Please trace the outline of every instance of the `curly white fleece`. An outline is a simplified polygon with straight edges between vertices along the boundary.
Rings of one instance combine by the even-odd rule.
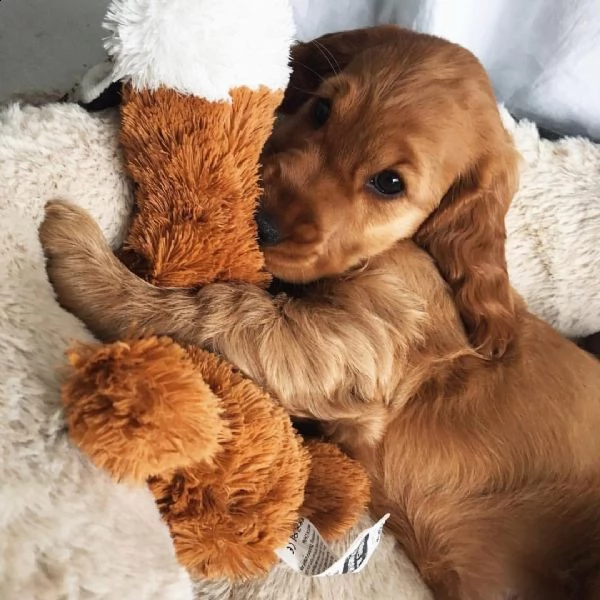
[[[91,340],[83,324],[58,306],[46,275],[43,256],[37,233],[46,201],[61,197],[89,209],[113,243],[121,238],[132,201],[118,146],[118,123],[114,116],[91,117],[75,105],[51,105],[41,108],[12,106],[0,112],[0,375],[0,596],[1,600],[192,600],[192,587],[187,573],[177,564],[167,529],[160,518],[148,489],[117,485],[95,468],[69,442],[61,409],[59,368],[65,363],[63,353],[72,340]]]

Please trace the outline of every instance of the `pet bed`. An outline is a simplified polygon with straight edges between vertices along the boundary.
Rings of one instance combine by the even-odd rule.
[[[64,351],[72,339],[91,339],[81,323],[57,305],[46,277],[37,231],[46,201],[60,197],[90,210],[111,242],[117,246],[123,234],[131,201],[131,188],[123,172],[117,138],[118,122],[114,111],[91,115],[74,104],[52,104],[40,107],[12,105],[0,111],[0,373],[0,597],[4,600],[101,600],[187,600],[191,598],[281,600],[376,598],[380,600],[413,600],[430,598],[415,572],[389,536],[385,536],[366,570],[357,575],[328,578],[306,578],[279,564],[265,579],[231,586],[225,582],[192,581],[176,561],[168,534],[148,490],[115,484],[88,463],[68,441],[61,410],[59,369]],[[600,237],[600,147],[583,139],[541,140],[534,124],[516,122],[505,112],[504,118],[523,156],[521,188],[508,215],[508,262],[513,283],[530,304],[532,310],[570,336],[579,337],[600,330],[600,263],[597,248]],[[365,527],[370,519],[366,515],[358,527]]]

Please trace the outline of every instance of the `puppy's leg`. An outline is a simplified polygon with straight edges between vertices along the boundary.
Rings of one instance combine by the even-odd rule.
[[[600,600],[600,572],[599,574],[595,568],[594,572],[589,572],[578,580],[580,587],[571,597],[584,600]]]
[[[443,551],[433,542],[433,552],[422,552],[427,546],[421,545],[417,559],[421,566],[426,565],[422,576],[433,592],[436,600],[573,600],[564,587],[564,583],[556,573],[525,569],[518,559],[512,564],[509,558],[498,540],[492,537],[478,537],[475,531],[466,529],[464,532],[456,531],[444,542],[448,545]],[[441,553],[443,558],[437,562]]]
[[[65,202],[55,201],[47,204],[45,218],[39,229],[39,236],[47,261],[46,266],[49,279],[54,288],[58,302],[81,320],[96,335],[107,342],[134,333],[142,333],[149,327],[154,334],[168,334],[175,322],[194,316],[195,301],[190,294],[159,289],[148,284],[128,270],[114,255],[97,224],[85,210]]]
[[[273,393],[293,416],[332,421],[342,419],[362,424],[374,439],[383,433],[385,405],[367,401],[379,397],[384,374],[396,381],[405,365],[399,362],[395,350],[399,344],[409,347],[411,338],[420,339],[420,324],[424,318],[420,304],[398,301],[392,310],[389,300],[401,294],[402,284],[385,272],[360,274],[352,279],[333,282],[327,294],[318,293],[304,300],[276,297],[251,284],[210,284],[196,292],[153,287],[129,271],[113,254],[95,223],[84,210],[57,201],[48,205],[46,218],[40,229],[40,237],[48,260],[47,269],[59,302],[82,321],[94,334],[106,341],[137,333],[172,336],[178,343],[198,345],[218,352],[255,381]],[[402,323],[402,328],[390,326],[390,312],[396,323]]]

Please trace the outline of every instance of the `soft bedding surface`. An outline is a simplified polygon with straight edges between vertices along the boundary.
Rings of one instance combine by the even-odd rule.
[[[429,597],[409,563],[387,535],[366,570],[359,575],[317,579],[304,578],[279,565],[265,579],[232,587],[224,582],[192,582],[175,561],[168,534],[147,490],[112,483],[69,444],[61,411],[59,368],[70,340],[91,338],[82,325],[57,305],[46,277],[37,232],[46,200],[64,198],[90,210],[115,246],[121,239],[131,204],[130,188],[122,170],[116,134],[118,124],[114,112],[92,116],[73,104],[56,104],[38,108],[12,106],[0,112],[0,422],[0,599],[5,600],[145,600],[230,599],[283,600],[375,598],[379,600],[421,600]],[[507,218],[509,266],[514,285],[525,296],[533,310],[568,335],[579,336],[600,330],[600,264],[597,250],[600,239],[600,148],[585,140],[568,139],[553,143],[541,140],[534,125],[517,124],[505,113],[506,123],[524,157],[521,189]],[[366,515],[359,528],[369,522]]]

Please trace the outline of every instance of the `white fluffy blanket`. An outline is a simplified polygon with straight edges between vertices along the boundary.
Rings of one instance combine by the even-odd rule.
[[[379,600],[415,600],[429,597],[407,560],[387,536],[367,569],[359,575],[310,580],[293,574],[280,565],[264,580],[232,587],[224,583],[192,582],[176,563],[166,528],[162,525],[149,492],[112,483],[69,444],[60,408],[58,369],[63,362],[63,352],[71,340],[90,337],[80,322],[57,306],[46,277],[37,232],[46,200],[58,197],[78,203],[92,212],[109,238],[117,245],[122,235],[131,200],[130,188],[122,172],[116,137],[117,122],[114,114],[91,116],[74,105],[50,105],[42,108],[11,106],[0,113],[0,596],[4,600],[186,600],[190,598],[280,600],[375,598]],[[600,148],[582,140],[571,139],[555,143],[540,141],[534,125],[517,124],[506,118],[524,158],[522,187],[509,216],[509,262],[514,285],[525,296],[533,310],[571,336],[582,335],[600,330],[600,264],[597,250],[600,240]]]

